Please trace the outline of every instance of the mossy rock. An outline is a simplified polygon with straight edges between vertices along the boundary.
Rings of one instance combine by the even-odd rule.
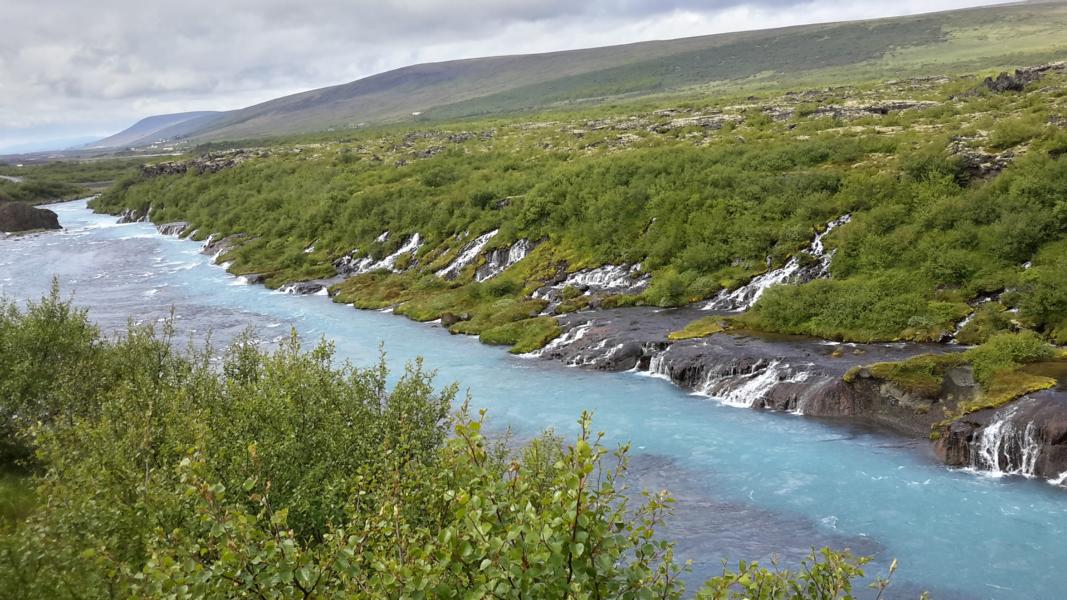
[[[668,334],[668,339],[672,341],[679,341],[689,339],[705,337],[725,331],[728,326],[721,317],[712,316],[695,320],[686,325],[682,330],[672,332]]]
[[[560,329],[555,319],[550,317],[536,317],[499,326],[483,331],[480,335],[480,340],[488,344],[512,346],[510,352],[514,354],[522,354],[538,350],[560,335]]]

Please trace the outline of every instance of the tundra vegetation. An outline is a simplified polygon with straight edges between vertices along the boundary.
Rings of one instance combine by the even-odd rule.
[[[80,310],[53,294],[25,307],[0,303],[0,406],[5,474],[0,483],[0,596],[10,598],[393,598],[398,597],[679,598],[684,592],[672,544],[655,533],[673,504],[666,492],[638,495],[626,489],[627,446],[610,449],[583,414],[573,440],[550,431],[522,446],[485,432],[485,415],[454,408],[457,386],[439,387],[420,363],[391,375],[384,362],[362,369],[336,363],[329,343],[305,351],[295,337],[267,353],[246,337],[219,354],[208,348],[175,349],[169,328],[130,327],[124,335],[105,339]],[[744,562],[707,581],[696,593],[698,598],[825,599],[850,597],[869,559],[823,548],[793,570]],[[877,578],[872,586],[883,591],[889,582]]]

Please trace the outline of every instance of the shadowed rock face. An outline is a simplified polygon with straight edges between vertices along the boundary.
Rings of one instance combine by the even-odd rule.
[[[0,231],[7,232],[20,232],[36,230],[56,230],[61,229],[57,214],[50,210],[35,207],[17,202],[0,202]]]

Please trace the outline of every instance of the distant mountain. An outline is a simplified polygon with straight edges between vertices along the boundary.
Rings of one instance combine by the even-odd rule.
[[[1067,4],[1062,1],[996,6],[877,20],[811,25],[531,55],[494,57],[409,66],[348,83],[283,97],[243,109],[218,113],[185,113],[198,116],[168,123],[147,119],[127,131],[99,143],[122,145],[152,139],[188,138],[197,141],[235,140],[357,127],[361,125],[413,119],[447,119],[492,115],[680,91],[716,89],[734,91],[762,86],[825,85],[840,82],[907,77],[1015,66],[1067,57]],[[131,131],[152,133],[138,136]]]
[[[103,139],[88,143],[83,147],[89,149],[112,148],[123,148],[148,144],[160,139],[159,132],[169,129],[174,129],[183,126],[197,128],[202,127],[209,122],[210,118],[220,113],[212,111],[198,111],[154,116],[143,119],[123,131]],[[172,134],[165,137],[173,137]]]

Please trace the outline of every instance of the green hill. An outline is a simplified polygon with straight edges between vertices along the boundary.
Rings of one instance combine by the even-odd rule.
[[[703,93],[717,89],[776,89],[797,85],[867,81],[1033,64],[1067,56],[1067,4],[1056,2],[989,7],[870,21],[824,24],[725,34],[535,55],[494,57],[410,66],[341,85],[304,92],[153,132],[155,137],[210,141],[244,139],[338,129],[354,129],[370,124],[411,120],[416,112],[419,120],[491,115],[667,93]]]

